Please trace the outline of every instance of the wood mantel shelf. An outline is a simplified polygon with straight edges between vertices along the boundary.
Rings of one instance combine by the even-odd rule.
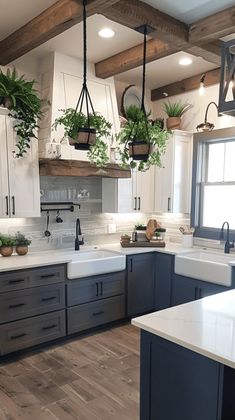
[[[113,178],[131,178],[131,171],[123,169],[117,164],[108,164],[106,168],[102,169],[97,168],[97,167],[89,162],[85,161],[72,160],[54,159],[40,159],[39,163],[40,171],[40,176],[71,176],[88,177],[92,176],[96,177]]]

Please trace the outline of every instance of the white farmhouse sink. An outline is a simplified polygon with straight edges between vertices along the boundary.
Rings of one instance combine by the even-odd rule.
[[[194,251],[183,254],[178,254],[175,258],[175,273],[185,276],[201,280],[226,286],[231,286],[232,278],[232,269],[229,263],[235,258],[229,255],[221,254],[213,252]]]
[[[68,268],[68,278],[72,279],[91,276],[96,275],[107,273],[115,272],[124,270],[126,266],[126,259],[125,255],[120,254],[116,252],[105,250],[93,250],[89,251],[79,251],[71,255],[72,261],[68,263],[67,270]]]

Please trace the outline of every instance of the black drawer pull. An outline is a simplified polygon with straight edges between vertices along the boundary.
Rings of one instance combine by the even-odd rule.
[[[99,312],[95,312],[91,315],[94,316],[98,316],[104,314],[104,311],[97,311]]]
[[[100,283],[96,282],[96,297],[100,296],[99,295],[99,284]]]
[[[9,337],[11,338],[9,339],[14,340],[19,339],[27,335],[26,333],[24,333],[17,335]]]
[[[45,302],[54,300],[57,298],[53,296],[52,297],[44,298],[41,299],[41,302]]]
[[[101,296],[103,296],[103,282],[101,280],[100,284],[101,288]]]
[[[42,328],[42,330],[49,330],[54,328],[57,327],[57,324],[53,324],[49,326],[47,326]]]
[[[54,274],[53,273],[49,274],[41,275],[40,278],[43,279],[55,277],[56,276],[55,272]]]
[[[25,303],[18,303],[20,304],[10,305],[9,304],[9,309],[13,309],[18,308],[25,306]]]
[[[25,279],[18,279],[14,280],[10,280],[9,279],[8,284],[14,284],[21,283],[25,281]]]

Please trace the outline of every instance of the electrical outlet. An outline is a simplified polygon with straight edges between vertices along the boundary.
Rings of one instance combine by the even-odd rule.
[[[116,225],[115,223],[111,223],[107,225],[107,233],[111,234],[116,233]]]

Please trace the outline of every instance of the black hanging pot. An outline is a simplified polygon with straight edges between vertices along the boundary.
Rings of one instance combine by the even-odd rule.
[[[70,145],[73,145],[76,150],[89,150],[91,146],[95,144],[96,140],[96,129],[92,128],[84,127],[85,128],[81,128],[78,130],[76,139],[70,139],[69,141]]]
[[[152,149],[152,145],[150,143],[143,140],[133,140],[133,141],[128,143],[129,148],[129,152],[130,158],[134,159],[132,160],[143,161],[147,161]]]

